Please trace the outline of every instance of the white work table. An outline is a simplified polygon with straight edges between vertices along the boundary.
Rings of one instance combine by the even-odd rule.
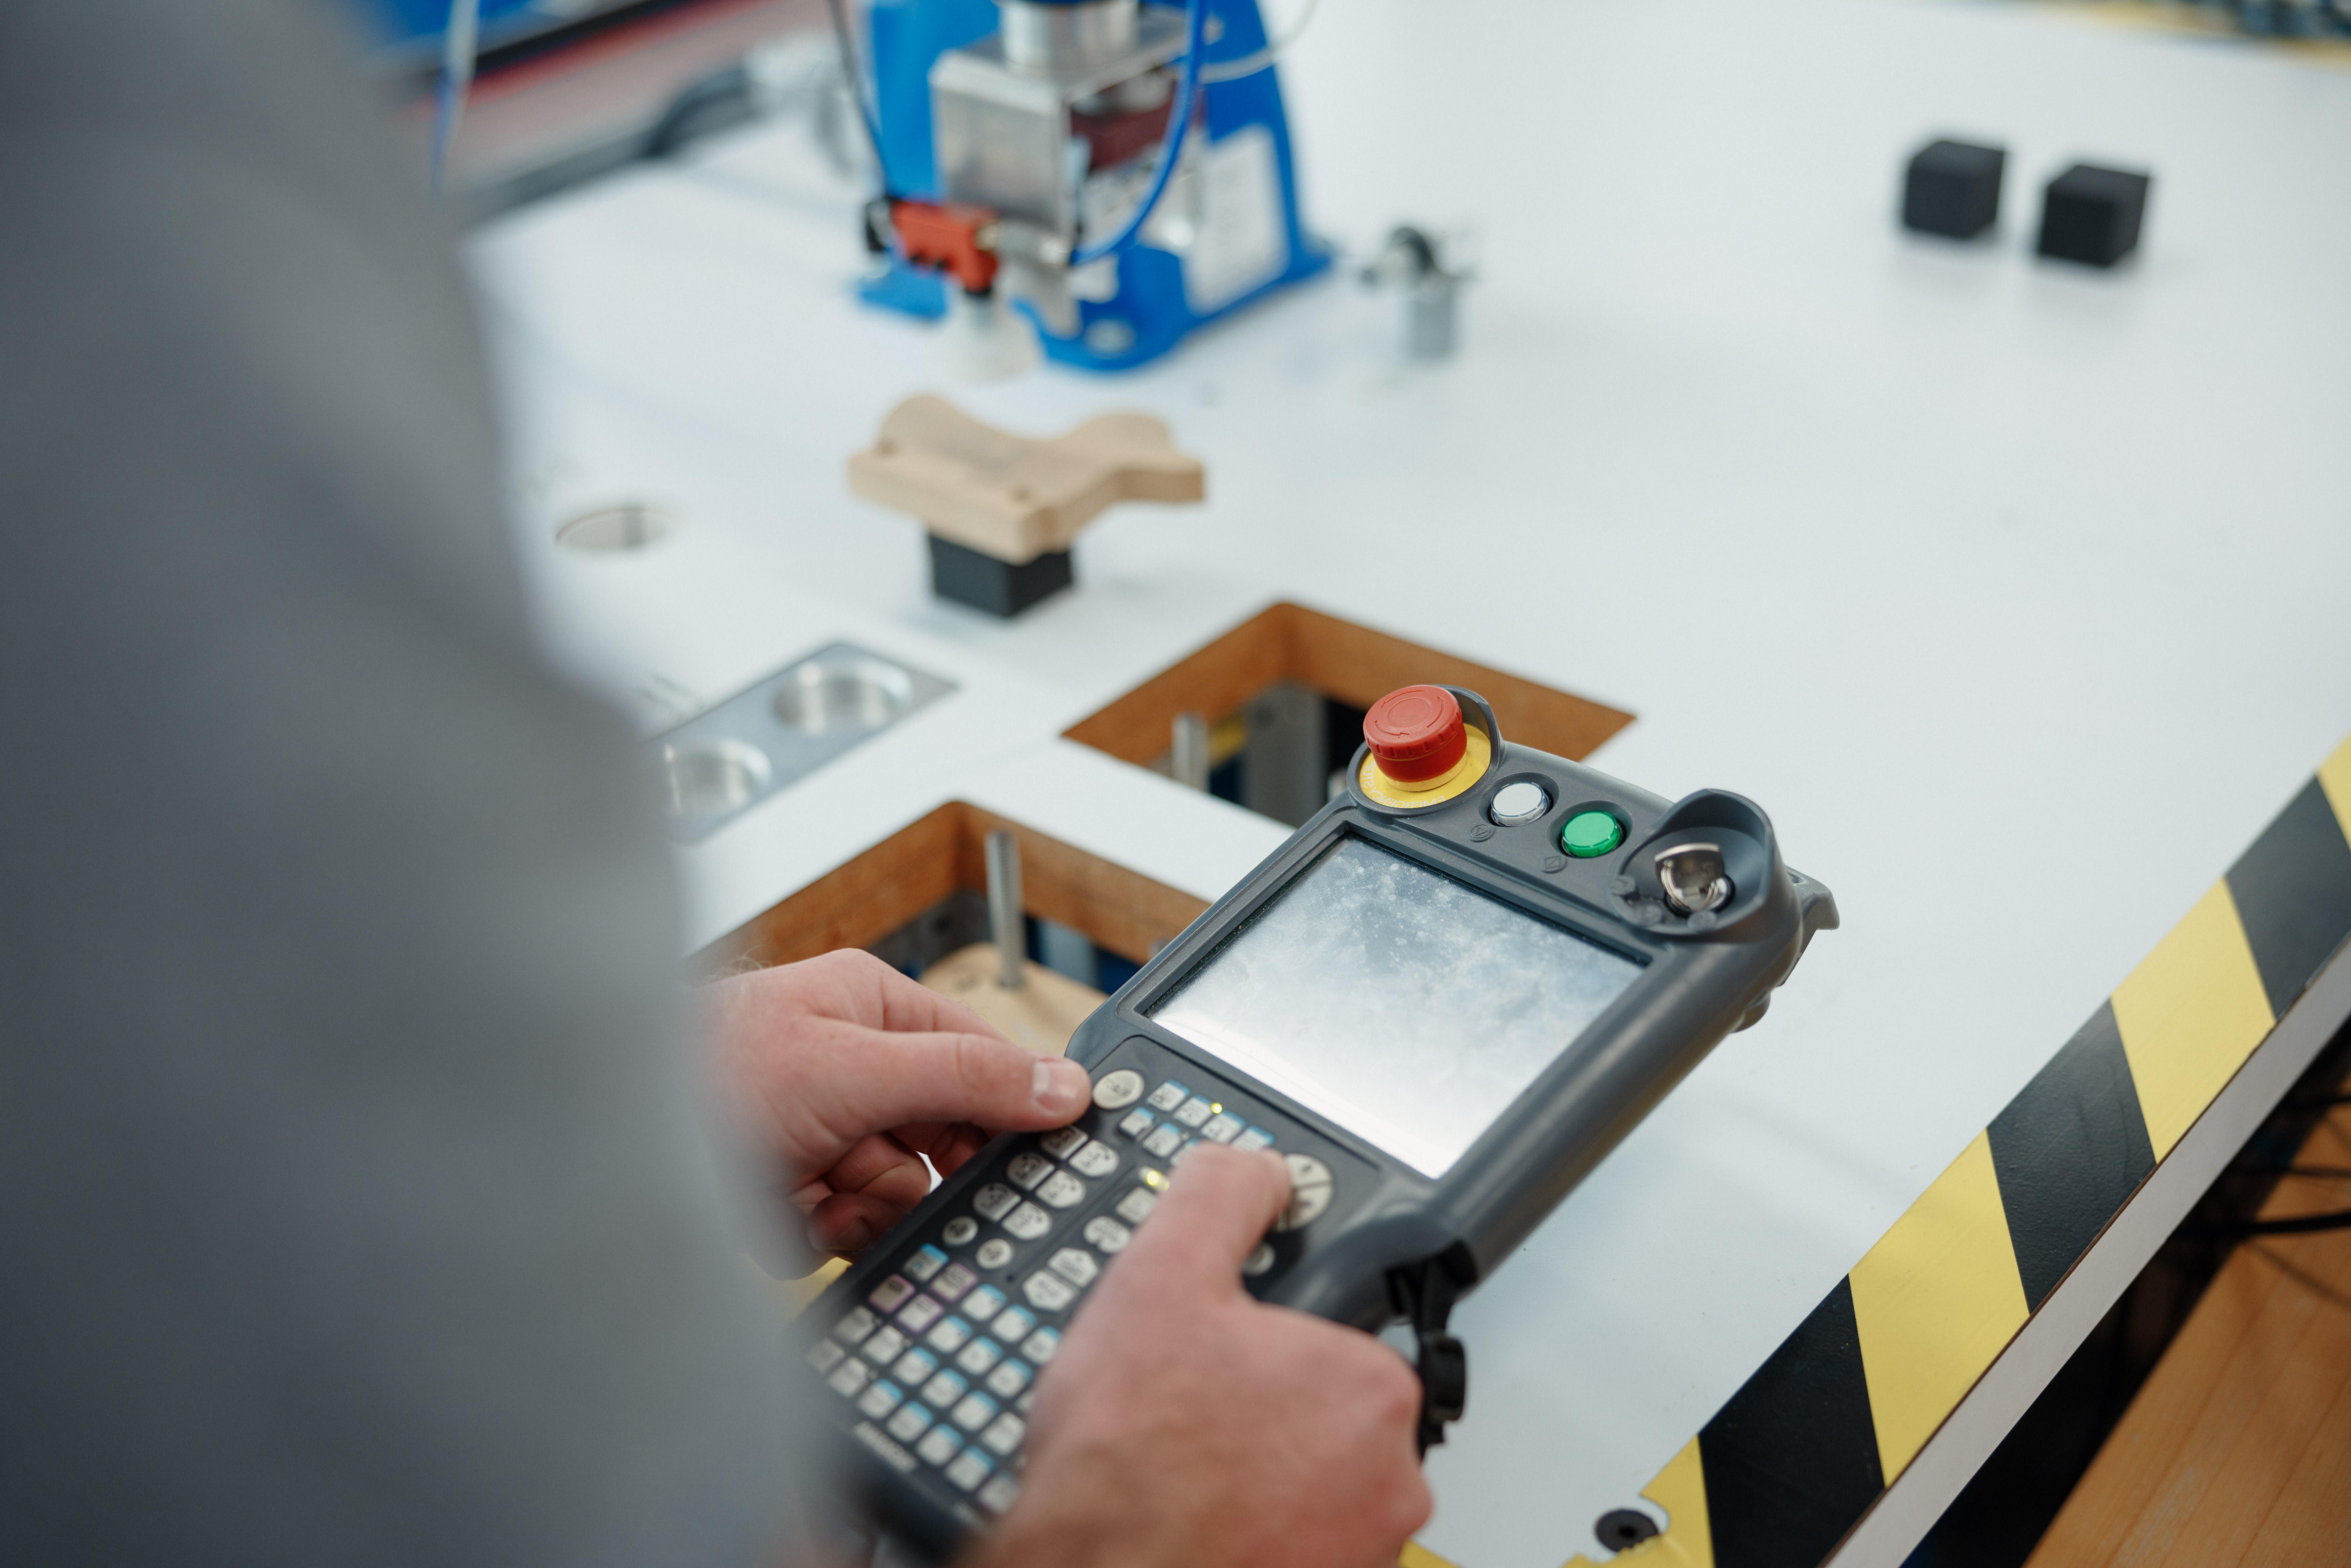
[[[1592,761],[1666,797],[1719,785],[1762,803],[1794,863],[1836,891],[1845,925],[1818,941],[1763,1024],[1720,1048],[1456,1317],[1472,1353],[1471,1416],[1430,1462],[1440,1513],[1421,1539],[1467,1568],[1556,1568],[1645,1485],[2209,887],[2351,727],[2351,73],[2016,8],[1900,0],[1698,1],[1672,7],[1331,0],[1283,69],[1311,225],[1362,251],[1399,220],[1477,225],[1483,255],[1453,363],[1408,371],[1393,357],[1395,305],[1336,275],[1232,319],[1146,371],[1111,380],[1050,369],[1000,388],[948,387],[925,326],[855,304],[857,186],[829,176],[798,125],[774,124],[496,221],[473,245],[509,400],[518,530],[553,646],[658,728],[841,636],[957,682],[959,690],[684,852],[692,947],[726,932],[946,799],[967,799],[1207,898],[1282,839],[1281,827],[1055,737],[1061,729],[1272,600],[1293,599],[1636,714]],[[1078,587],[1008,624],[931,599],[920,528],[851,498],[842,467],[900,399],[926,389],[1022,434],[1051,434],[1113,407],[1156,413],[1209,468],[1205,507],[1119,508],[1078,544]],[[2043,181],[2077,158],[2154,172],[2143,253],[2109,275],[2030,256]],[[1966,247],[1903,235],[1891,217],[1902,160],[1943,132],[2007,144],[2001,235]],[[674,508],[681,532],[648,550],[598,558],[555,549],[553,527],[596,502],[642,497]]]

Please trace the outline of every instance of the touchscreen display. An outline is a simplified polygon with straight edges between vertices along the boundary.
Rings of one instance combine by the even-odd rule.
[[[1343,837],[1148,1013],[1155,1022],[1434,1178],[1444,1174],[1510,1103],[1641,973],[1639,965],[1359,838]]]

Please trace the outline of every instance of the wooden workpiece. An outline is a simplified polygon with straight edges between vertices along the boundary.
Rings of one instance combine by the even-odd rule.
[[[1197,502],[1205,497],[1205,469],[1199,460],[1175,450],[1165,423],[1145,413],[1120,413],[1094,417],[1062,436],[1040,440],[1014,436],[974,419],[938,396],[925,394],[907,399],[889,413],[873,445],[849,460],[850,484],[855,493],[920,520],[929,531],[1015,566],[1070,547],[1081,530],[1107,507],[1120,501]]]
[[[1029,959],[1023,962],[1023,984],[1008,988],[1000,982],[1000,955],[992,942],[969,946],[925,967],[920,977],[922,984],[968,1007],[1013,1042],[1041,1053],[1062,1054],[1078,1026],[1105,999],[1102,993]]]

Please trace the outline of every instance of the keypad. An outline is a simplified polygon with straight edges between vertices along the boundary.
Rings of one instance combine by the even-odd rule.
[[[1077,1295],[1076,1288],[1056,1274],[1041,1270],[1031,1275],[1022,1283],[1021,1290],[1027,1300],[1042,1311],[1063,1312],[1073,1303]]]
[[[993,1473],[993,1465],[987,1458],[975,1449],[967,1448],[946,1466],[943,1471],[949,1481],[963,1490],[971,1491]]]
[[[1049,1261],[1048,1268],[1074,1286],[1081,1289],[1092,1283],[1100,1272],[1100,1265],[1091,1253],[1072,1248],[1064,1248],[1055,1252]]]
[[[1274,1134],[1178,1082],[1148,1082],[1141,1073],[1123,1069],[1097,1082],[1092,1121],[1038,1135],[969,1195],[968,1210],[945,1218],[808,1352],[815,1371],[872,1426],[862,1429],[872,1443],[885,1432],[902,1466],[907,1451],[984,1510],[1001,1514],[1019,1494],[1018,1474],[1038,1369],[1051,1362],[1061,1338],[1057,1320],[1075,1308],[1155,1209],[1170,1168],[1205,1141],[1251,1150],[1277,1146]],[[1308,1156],[1289,1155],[1296,1197],[1276,1228],[1308,1223],[1330,1203],[1335,1183],[1328,1166]],[[1259,1276],[1274,1268],[1278,1255],[1270,1243],[1259,1246],[1243,1263],[1244,1275]],[[1110,1184],[1132,1163],[1123,1188]]]
[[[1019,1448],[1025,1436],[1026,1423],[1017,1416],[1004,1414],[997,1416],[979,1436],[980,1443],[1000,1456],[1009,1456]]]
[[[1105,1111],[1122,1110],[1132,1104],[1144,1092],[1144,1081],[1140,1073],[1129,1069],[1121,1069],[1109,1073],[1096,1082],[1092,1096],[1094,1105]]]

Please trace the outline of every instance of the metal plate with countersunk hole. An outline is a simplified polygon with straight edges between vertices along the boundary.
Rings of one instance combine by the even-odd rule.
[[[852,643],[836,643],[816,650],[652,741],[653,781],[673,838],[684,842],[696,842],[746,810],[955,690],[954,684]]]
[[[623,553],[646,548],[670,537],[679,528],[675,517],[662,508],[643,503],[633,502],[595,509],[568,520],[557,528],[555,537],[559,546],[580,552],[597,554]]]
[[[737,740],[724,739],[711,742],[663,745],[658,752],[658,768],[664,808],[673,820],[722,817],[741,810],[766,791],[774,771],[764,752]]]
[[[911,709],[914,700],[914,676],[903,667],[853,650],[829,650],[789,670],[776,689],[771,706],[778,719],[789,727],[811,736],[871,732],[884,727]]]

